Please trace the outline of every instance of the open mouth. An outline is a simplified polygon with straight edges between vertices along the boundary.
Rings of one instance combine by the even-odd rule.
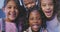
[[[9,13],[9,14],[12,18],[15,17],[16,17],[16,13],[14,11],[13,13]]]
[[[46,13],[50,13],[52,11],[45,11]]]
[[[39,28],[39,25],[37,24],[32,25],[33,28]]]
[[[45,13],[49,16],[50,16],[52,11],[45,11]]]

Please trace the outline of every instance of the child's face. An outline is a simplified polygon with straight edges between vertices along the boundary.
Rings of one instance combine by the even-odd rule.
[[[41,0],[41,6],[42,10],[46,16],[48,18],[52,17],[53,13],[53,8],[54,4],[53,6],[53,0]]]
[[[29,9],[30,8],[31,8],[37,4],[32,0],[23,0],[25,7]]]
[[[7,18],[11,20],[15,20],[16,16],[17,18],[18,12],[18,11],[16,3],[12,0],[8,2],[4,9],[4,11],[6,15]]]
[[[36,9],[34,12],[33,10],[30,14],[29,19],[29,23],[33,31],[36,31],[34,32],[38,31],[42,23],[41,17],[39,13],[38,11],[37,13]]]

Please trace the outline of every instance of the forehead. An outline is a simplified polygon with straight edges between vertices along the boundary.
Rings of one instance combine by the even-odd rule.
[[[42,3],[53,3],[53,0],[41,0]]]
[[[30,15],[31,16],[40,16],[40,13],[37,11],[35,10],[31,12]]]
[[[8,2],[7,5],[11,5],[16,6],[16,3],[15,2],[11,0],[11,1]]]
[[[35,2],[35,0],[23,0],[24,3],[28,3]]]

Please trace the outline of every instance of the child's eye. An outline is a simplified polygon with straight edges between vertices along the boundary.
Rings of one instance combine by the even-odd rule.
[[[51,6],[54,4],[49,4]]]
[[[7,7],[10,9],[11,9],[11,7]]]
[[[46,6],[44,3],[42,6]]]
[[[17,9],[17,7],[13,7],[16,9]]]
[[[37,20],[40,20],[42,18],[37,18]]]
[[[35,20],[32,18],[30,18],[30,20]]]

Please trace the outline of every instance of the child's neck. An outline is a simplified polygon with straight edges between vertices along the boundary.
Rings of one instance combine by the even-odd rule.
[[[13,22],[13,21],[7,18],[5,18],[5,21],[8,22]]]
[[[32,29],[32,32],[40,32],[40,28],[38,31],[33,31]]]

